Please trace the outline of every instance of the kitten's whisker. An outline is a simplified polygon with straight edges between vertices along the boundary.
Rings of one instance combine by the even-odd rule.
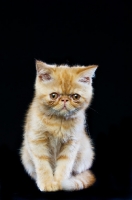
[[[90,107],[88,108],[90,109],[97,113],[98,115],[99,113],[97,111]]]

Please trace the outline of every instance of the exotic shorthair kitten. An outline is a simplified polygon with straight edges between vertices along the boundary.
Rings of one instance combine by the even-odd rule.
[[[98,66],[94,65],[86,66],[76,66],[70,67],[66,65],[49,65],[41,61],[36,61],[36,68],[37,72],[35,86],[35,94],[32,103],[31,103],[26,116],[24,130],[24,137],[21,149],[21,159],[26,171],[35,181],[38,187],[42,191],[72,190],[78,190],[89,187],[95,182],[95,178],[91,171],[89,170],[93,162],[94,154],[90,138],[86,132],[85,127],[85,111],[90,104],[92,97],[92,78]]]

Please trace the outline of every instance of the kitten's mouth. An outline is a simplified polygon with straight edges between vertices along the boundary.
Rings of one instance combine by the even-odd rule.
[[[81,109],[77,108],[72,110],[70,109],[69,109],[65,106],[62,107],[62,108],[58,110],[54,110],[54,114],[58,116],[62,116],[69,117],[75,114],[76,114],[77,111]]]
[[[65,110],[69,111],[65,105],[64,105],[61,110]]]
[[[64,106],[59,110],[62,111],[68,111],[69,113],[69,111],[66,106]]]
[[[59,109],[53,109],[53,112],[54,114],[60,116],[58,115],[63,116],[67,116],[65,117],[70,116],[76,114],[77,111],[81,109],[80,108],[68,109],[66,105],[64,105]]]

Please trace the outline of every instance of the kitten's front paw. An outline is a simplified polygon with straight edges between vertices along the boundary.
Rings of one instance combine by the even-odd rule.
[[[59,182],[55,181],[53,181],[52,184],[52,191],[54,191],[61,190],[61,186]]]
[[[39,189],[41,190],[39,191],[56,191],[61,189],[60,184],[53,180],[51,181],[49,181],[43,184],[38,184],[40,185],[37,184]]]

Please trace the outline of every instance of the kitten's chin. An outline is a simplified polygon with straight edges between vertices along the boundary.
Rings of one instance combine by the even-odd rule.
[[[78,113],[78,112],[80,109],[79,108],[77,109],[78,108],[71,110],[66,109],[56,110],[53,111],[54,115],[59,116],[57,117],[71,118],[75,117]]]

